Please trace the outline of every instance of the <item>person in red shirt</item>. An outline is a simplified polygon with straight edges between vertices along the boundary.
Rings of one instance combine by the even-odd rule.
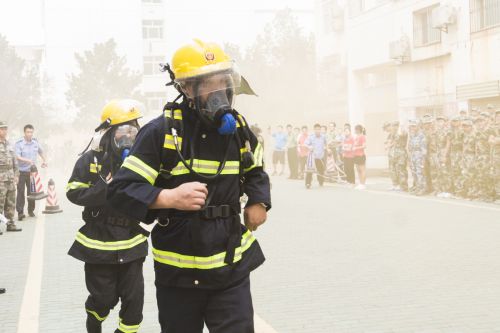
[[[354,157],[354,153],[353,149],[354,145],[354,138],[351,132],[351,126],[348,124],[344,124],[344,138],[342,146],[343,157],[344,161],[344,171],[346,175],[346,181],[352,184],[355,184]]]
[[[355,128],[354,146],[353,147],[354,163],[356,167],[357,175],[358,173],[359,184],[355,189],[366,189],[365,183],[366,181],[366,157],[365,153],[366,145],[366,131],[364,127],[360,125],[356,125]]]

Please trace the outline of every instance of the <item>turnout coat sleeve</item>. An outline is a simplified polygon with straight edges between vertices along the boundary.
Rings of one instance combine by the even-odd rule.
[[[96,169],[94,169],[95,173],[92,173],[92,166],[96,167],[93,161],[94,151],[89,151],[79,158],[76,163],[66,189],[66,195],[69,200],[76,205],[88,207],[95,207],[104,205],[106,200],[106,195],[107,185],[99,176]]]
[[[109,185],[107,196],[109,202],[113,208],[128,216],[144,222],[150,222],[148,216],[149,207],[156,199],[163,188],[155,186],[157,177],[158,179],[162,156],[162,149],[165,141],[164,124],[163,116],[161,116],[142,127],[137,136],[136,140],[129,156],[125,160],[121,167]]]
[[[249,131],[251,149],[254,155],[255,162],[253,166],[245,170],[243,188],[248,197],[246,207],[259,203],[264,203],[269,211],[271,207],[270,182],[268,174],[264,170],[264,166],[263,159],[264,153],[262,145],[258,141],[253,132]]]

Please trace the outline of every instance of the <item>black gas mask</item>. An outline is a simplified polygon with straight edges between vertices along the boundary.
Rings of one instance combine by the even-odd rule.
[[[240,84],[241,79],[238,73],[231,72],[223,72],[199,77],[185,83],[183,90],[189,98],[193,101],[195,109],[197,110],[202,121],[206,127],[217,129],[219,133],[224,135],[233,134],[236,130],[236,124],[235,113],[232,106],[234,101],[235,90]]]
[[[130,154],[130,150],[134,144],[138,131],[138,126],[134,124],[124,124],[117,127],[113,129],[111,147],[115,155],[121,159],[122,163],[126,157]]]
[[[233,115],[232,101],[233,95],[233,91],[229,89],[211,92],[208,96],[206,102],[202,104],[199,97],[196,104],[202,118],[205,124],[212,128],[216,128],[220,134],[225,135],[234,133],[236,130],[236,120]]]

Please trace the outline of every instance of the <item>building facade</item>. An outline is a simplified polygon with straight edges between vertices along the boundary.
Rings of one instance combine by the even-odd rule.
[[[347,73],[348,117],[350,122],[364,124],[371,135],[368,153],[374,156],[384,155],[382,125],[384,121],[400,120],[404,125],[409,118],[415,118],[427,114],[451,116],[461,110],[469,110],[473,107],[485,108],[490,103],[500,108],[500,0],[349,0],[336,3],[344,10],[344,39],[329,40],[345,53]],[[318,43],[324,42],[318,38]]]

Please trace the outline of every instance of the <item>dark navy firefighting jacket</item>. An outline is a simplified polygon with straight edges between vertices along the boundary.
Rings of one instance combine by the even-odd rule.
[[[131,155],[127,158],[109,186],[108,199],[114,208],[132,218],[152,223],[157,218],[159,222],[152,231],[153,254],[155,263],[156,283],[169,286],[201,288],[208,289],[222,288],[245,277],[265,260],[259,245],[253,235],[241,222],[239,214],[240,206],[240,179],[243,179],[243,190],[248,196],[247,205],[263,203],[270,209],[271,205],[269,176],[263,171],[262,148],[253,134],[249,130],[251,149],[256,157],[254,165],[242,170],[240,163],[242,148],[234,137],[220,135],[215,129],[208,129],[202,125],[192,109],[183,104],[172,112],[166,109],[165,114],[153,120],[142,128],[131,151]],[[231,207],[232,212],[229,216],[206,219],[198,212],[188,212],[171,209],[155,210],[148,208],[155,200],[162,189],[171,189],[188,182],[199,181],[208,184],[209,200],[208,205],[215,206],[227,205]],[[182,136],[179,140],[181,152],[196,172],[206,175],[216,174],[228,146],[229,150],[226,164],[219,177],[212,181],[203,180],[192,173],[182,164],[176,152],[172,133],[166,124],[165,117],[169,117],[182,122]],[[246,126],[245,119],[241,117],[242,125]]]
[[[148,249],[147,240],[149,233],[139,225],[139,221],[125,216],[112,209],[107,203],[106,194],[108,186],[101,177],[106,177],[109,173],[109,167],[102,163],[102,153],[88,151],[80,157],[76,163],[67,187],[66,197],[73,203],[80,206],[84,206],[82,217],[85,223],[78,231],[74,242],[69,251],[70,255],[87,263],[98,264],[124,264],[147,256]]]

